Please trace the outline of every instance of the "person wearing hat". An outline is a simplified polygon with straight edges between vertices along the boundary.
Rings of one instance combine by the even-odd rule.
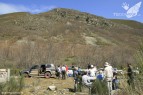
[[[103,72],[104,71],[100,70],[96,77],[97,77],[98,80],[103,80],[104,77]]]
[[[113,73],[113,69],[111,65],[107,62],[105,62],[105,63],[104,67],[105,65],[104,72],[104,76],[107,83],[108,91],[109,91],[109,95],[110,95],[110,94],[112,90],[112,85]]]

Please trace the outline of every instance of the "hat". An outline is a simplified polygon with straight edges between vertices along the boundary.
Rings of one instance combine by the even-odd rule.
[[[75,70],[78,70],[78,67],[75,67]]]
[[[104,72],[101,70],[100,69],[99,74],[102,74]]]
[[[92,68],[95,66],[91,65],[91,69]]]
[[[107,66],[105,67],[109,66],[109,63],[108,62],[105,62],[104,66]]]

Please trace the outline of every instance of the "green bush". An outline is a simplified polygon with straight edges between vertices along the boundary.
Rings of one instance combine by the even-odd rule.
[[[24,78],[22,77],[18,78],[10,78],[10,80],[5,83],[0,83],[0,92],[19,92],[23,89],[24,85]]]
[[[125,89],[124,87],[125,90],[123,91],[127,94],[125,95],[142,95],[143,91],[143,71],[142,73],[143,69],[143,44],[142,44],[137,52],[136,57],[135,55],[136,63],[135,65],[139,68],[140,73],[135,75],[134,78],[133,85],[129,86],[129,84]]]
[[[10,72],[11,70],[11,75],[14,76],[16,75],[17,76],[21,75],[20,74],[20,69],[11,69]]]
[[[92,94],[101,95],[109,95],[108,92],[107,84],[106,81],[102,81],[97,79],[94,83],[93,81],[93,85],[91,91]]]
[[[135,84],[134,82],[135,86],[135,92],[139,94],[140,95],[142,95],[143,91],[143,71],[142,73],[143,69],[143,44],[141,44],[136,56],[137,67],[140,68],[138,70],[140,71],[139,74],[138,73],[135,77],[135,82],[134,80]]]

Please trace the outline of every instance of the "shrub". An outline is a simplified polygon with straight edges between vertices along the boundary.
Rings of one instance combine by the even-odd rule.
[[[91,91],[92,94],[101,95],[109,95],[108,92],[107,84],[106,81],[102,81],[97,79],[94,83],[93,81],[93,85]]]
[[[24,78],[23,77],[17,78],[12,78],[14,77],[10,78],[10,80],[5,83],[0,83],[0,92],[19,92],[23,89],[24,85]]]
[[[20,73],[20,69],[11,69],[11,75],[13,76],[14,75],[19,76],[20,75],[19,71]]]
[[[143,44],[142,44],[137,52],[137,54],[135,56],[136,62],[136,66],[140,68],[139,69],[140,73],[135,75],[134,78],[133,85],[129,86],[128,84],[125,88],[124,86],[124,92],[123,90],[122,94],[125,93],[127,94],[125,95],[142,95],[143,91],[143,77],[142,79],[143,74],[142,69],[143,71]]]

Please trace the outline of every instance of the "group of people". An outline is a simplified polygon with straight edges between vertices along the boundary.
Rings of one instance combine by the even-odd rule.
[[[88,68],[86,72],[84,72],[81,78],[82,78],[82,84],[88,86],[88,87],[92,87],[93,85],[93,81],[99,80],[100,81],[103,83],[105,83],[108,89],[108,91],[111,95],[111,91],[114,90],[119,89],[119,85],[120,79],[119,81],[118,76],[117,69],[115,69],[107,62],[105,62],[104,67],[105,68],[97,69],[96,66],[90,65],[88,65]],[[128,82],[130,86],[133,82],[133,72],[130,64],[128,64],[127,74],[129,77]]]
[[[80,73],[81,69],[80,67],[75,67],[73,64],[71,68],[72,70],[72,72],[68,73],[69,67],[66,65],[60,66],[60,65],[56,67],[56,75],[58,79],[63,78],[61,79],[66,79],[66,77],[72,77],[70,76],[74,77],[78,74]]]
[[[79,80],[80,80],[82,85],[86,85],[86,86],[90,87],[92,86],[92,82],[97,79],[103,81],[101,80],[105,80],[108,88],[109,93],[111,93],[111,91],[120,88],[118,87],[119,81],[117,77],[117,72],[113,70],[113,67],[107,62],[105,62],[104,67],[103,69],[98,70],[96,67],[96,66],[88,64],[87,69],[84,71],[83,72],[79,66],[79,68],[77,67],[72,66],[73,70],[72,68],[73,72],[73,76],[76,84]],[[66,77],[67,73],[66,73],[68,70],[68,66],[62,65],[64,66],[58,66],[57,69],[57,76],[58,78],[62,77],[62,79],[66,79]],[[133,73],[131,64],[128,64],[127,74],[129,78],[128,80],[128,84],[131,85],[133,82]],[[80,75],[80,78],[79,77]]]
[[[93,80],[97,79],[103,81],[101,80],[105,80],[107,83],[108,90],[110,93],[113,89],[117,89],[118,87],[119,80],[117,78],[117,72],[114,72],[113,67],[107,62],[105,62],[104,69],[105,70],[97,70],[96,66],[90,65],[88,65],[88,71],[83,74],[82,79],[82,84],[89,86],[92,86],[92,80]]]
[[[59,65],[56,69],[56,75],[58,79],[63,78],[61,79],[66,79],[66,73],[68,70],[68,66],[66,65],[61,66]]]
[[[82,79],[82,84],[89,86],[92,86],[92,80],[98,80],[96,79],[103,81],[101,80],[105,80],[105,82],[106,82],[109,93],[111,93],[112,90],[115,90],[119,88],[119,80],[117,76],[117,71],[113,69],[113,67],[107,62],[105,62],[104,67],[103,69],[99,70],[97,70],[96,66],[90,65],[88,65],[88,71],[83,74]],[[127,73],[128,79],[127,81],[128,85],[134,87],[134,77],[133,66],[132,68],[131,64],[127,64]]]

